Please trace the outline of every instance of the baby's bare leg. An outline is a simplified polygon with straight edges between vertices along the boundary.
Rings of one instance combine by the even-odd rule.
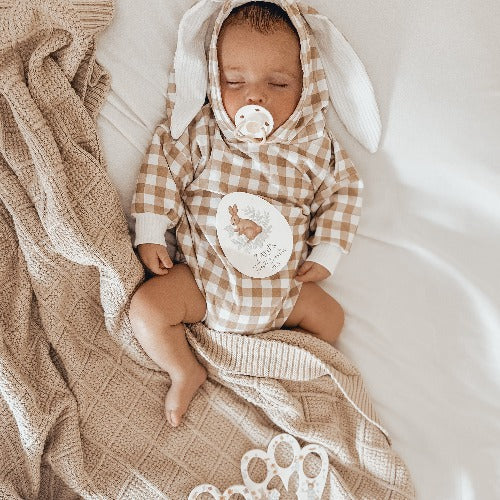
[[[198,288],[191,272],[185,264],[173,265],[167,275],[155,276],[140,286],[132,298],[130,309],[130,318],[134,334],[146,353],[163,369],[168,372],[171,379],[171,386],[165,399],[165,410],[168,422],[175,427],[179,424],[197,390],[206,379],[206,370],[197,360],[190,348],[185,337],[183,324],[201,321],[205,315],[206,305],[205,300]]]
[[[284,324],[285,327],[298,327],[331,344],[335,342],[341,331],[344,321],[344,313],[340,304],[317,284],[313,282],[307,282],[302,285],[300,293],[292,312]]]

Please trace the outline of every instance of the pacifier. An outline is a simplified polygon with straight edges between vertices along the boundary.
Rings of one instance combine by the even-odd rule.
[[[245,105],[236,112],[235,119],[235,123],[236,129],[235,134],[238,139],[249,142],[258,142],[265,143],[267,137],[273,129],[274,125],[273,117],[269,111],[263,107],[258,105]]]

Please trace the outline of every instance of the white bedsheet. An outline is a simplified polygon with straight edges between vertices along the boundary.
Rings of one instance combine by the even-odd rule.
[[[500,1],[447,0],[418,2],[317,0],[309,2],[333,20],[363,60],[377,92],[383,127],[382,145],[374,156],[362,149],[332,117],[336,134],[354,159],[366,184],[362,221],[350,255],[343,258],[334,276],[324,284],[346,309],[346,325],[338,346],[359,366],[383,422],[393,438],[394,447],[410,467],[420,499],[464,500],[500,498],[500,47]],[[176,43],[176,27],[183,13],[195,1],[117,0],[115,20],[99,41],[98,59],[112,73],[112,88],[98,121],[111,177],[118,187],[127,216],[140,163],[155,125],[163,116],[166,78]]]

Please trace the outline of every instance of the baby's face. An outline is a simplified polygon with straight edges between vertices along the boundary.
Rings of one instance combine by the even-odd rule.
[[[221,32],[218,41],[218,59],[222,100],[226,111],[233,122],[237,109],[248,104],[258,104],[269,110],[274,120],[274,130],[283,124],[296,108],[302,92],[302,72],[300,60],[300,46],[296,34],[289,28],[278,29],[274,32],[265,34],[252,29],[249,24],[235,24],[226,26]]]

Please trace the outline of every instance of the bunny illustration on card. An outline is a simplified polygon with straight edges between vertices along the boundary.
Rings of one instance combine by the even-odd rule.
[[[262,226],[258,225],[257,223],[250,219],[243,219],[239,217],[238,212],[238,208],[236,204],[229,207],[229,212],[231,215],[231,223],[234,227],[234,231],[241,235],[245,235],[249,241],[254,240],[256,236],[262,232]]]
[[[222,197],[217,210],[216,219],[217,237],[224,253],[232,266],[245,275],[256,278],[269,277],[279,272],[288,262],[291,254],[293,239],[291,229],[285,217],[272,205],[262,197],[244,192],[234,192]]]

